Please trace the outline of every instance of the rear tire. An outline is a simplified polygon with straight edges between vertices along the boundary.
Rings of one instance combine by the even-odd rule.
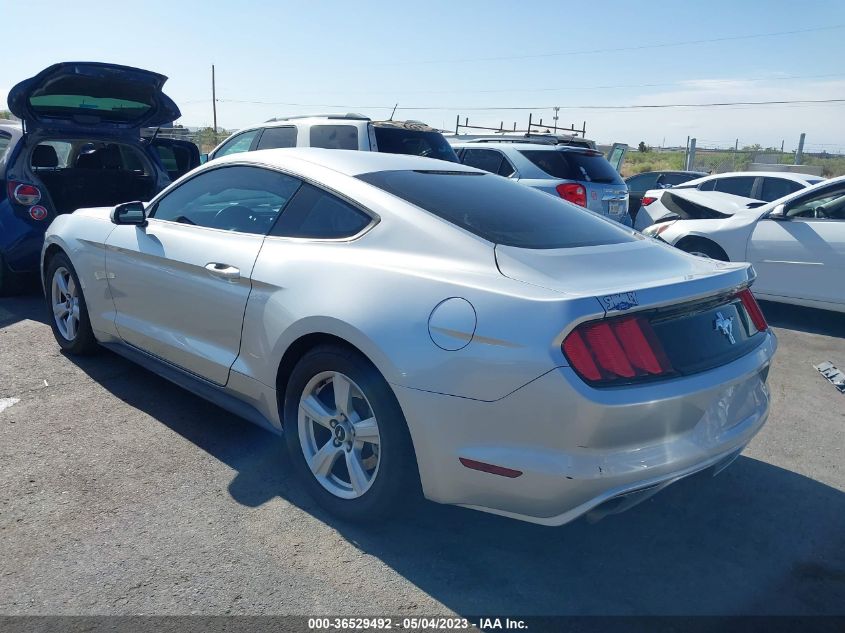
[[[284,406],[284,434],[295,472],[313,498],[330,513],[344,519],[357,522],[368,522],[383,518],[398,511],[418,480],[417,464],[406,422],[394,394],[385,380],[366,358],[354,351],[338,345],[321,345],[307,352],[294,367],[287,385]]]
[[[90,322],[87,307],[79,279],[68,257],[63,253],[58,253],[50,259],[45,275],[45,297],[49,320],[55,337],[62,350],[73,355],[90,355],[99,349]]]

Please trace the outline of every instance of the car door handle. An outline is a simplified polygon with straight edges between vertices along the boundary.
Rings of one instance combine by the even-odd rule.
[[[213,262],[205,265],[205,269],[213,276],[230,281],[234,281],[240,279],[240,270],[236,267],[222,263]]]

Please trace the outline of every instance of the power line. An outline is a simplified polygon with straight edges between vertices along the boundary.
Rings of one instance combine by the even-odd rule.
[[[843,24],[810,28],[773,32],[751,34],[694,40],[623,47],[583,50],[578,50],[514,56],[504,56],[452,59],[423,60],[398,62],[368,64],[368,66],[393,66],[400,65],[423,64],[460,63],[534,59],[618,52],[634,51],[694,45],[780,36],[833,30],[845,28]]]
[[[583,105],[561,106],[546,105],[536,106],[398,106],[397,110],[412,111],[428,110],[467,111],[517,111],[548,110],[557,107],[570,110],[624,110],[647,109],[686,108],[699,108],[745,106],[792,105],[804,105],[845,103],[845,99],[825,99],[811,100],[802,100],[733,101],[729,102],[656,104],[600,105]],[[312,104],[229,99],[221,99],[217,101],[232,103],[297,107],[320,107],[350,109],[391,109],[395,106],[386,105]]]

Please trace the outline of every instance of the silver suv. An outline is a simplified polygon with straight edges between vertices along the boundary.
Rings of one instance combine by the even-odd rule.
[[[369,151],[415,155],[458,162],[455,152],[439,131],[421,122],[415,121],[373,121],[364,115],[350,113],[300,116],[272,119],[260,125],[240,130],[224,141],[209,154],[208,160],[235,153],[273,148],[312,147]]]
[[[628,189],[619,174],[601,152],[593,149],[545,142],[497,141],[481,139],[464,143],[452,143],[461,163],[503,176],[515,179],[522,183],[606,216],[627,226],[631,226],[631,219],[628,213]]]

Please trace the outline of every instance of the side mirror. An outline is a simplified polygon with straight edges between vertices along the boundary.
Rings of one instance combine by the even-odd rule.
[[[146,226],[147,223],[144,203],[139,201],[134,201],[116,205],[111,213],[111,220],[114,224],[121,225],[127,225]]]
[[[769,219],[781,221],[790,219],[786,215],[785,208],[785,204],[779,204],[767,215]]]

